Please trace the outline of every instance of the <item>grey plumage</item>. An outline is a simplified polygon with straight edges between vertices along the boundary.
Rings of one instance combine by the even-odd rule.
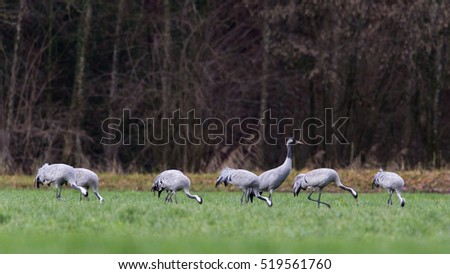
[[[50,165],[46,162],[38,171],[35,179],[35,183],[38,189],[41,184],[45,184],[49,185],[54,182],[56,189],[56,199],[60,200],[61,196],[62,186],[65,184],[69,184],[73,188],[81,192],[81,194],[87,197],[88,193],[84,188],[77,185],[76,180],[75,172],[74,168],[68,165],[64,164],[54,164]]]
[[[321,201],[321,197],[322,189],[329,184],[334,181],[338,187],[351,193],[357,204],[358,193],[353,189],[342,184],[342,183],[338,174],[335,170],[327,168],[319,168],[311,171],[305,174],[300,174],[295,177],[294,181],[293,190],[294,196],[298,196],[299,190],[305,190],[308,188],[312,188],[312,190],[308,197],[309,200],[314,201],[318,203],[319,208],[321,203],[328,207],[332,207],[329,204]],[[315,200],[310,197],[315,190],[319,189],[319,195],[318,200]]]
[[[241,205],[244,198],[251,190],[257,198],[266,202],[270,208],[272,205],[272,201],[266,197],[260,196],[260,181],[259,177],[255,174],[249,171],[241,169],[224,168],[219,176],[216,181],[216,188],[221,183],[225,184],[225,188],[228,184],[233,184],[242,190],[243,192],[241,199]],[[247,201],[248,203],[248,196]]]
[[[389,191],[389,198],[387,202],[388,205],[392,205],[392,195],[394,191],[395,191],[399,199],[401,207],[405,207],[405,200],[401,196],[402,191],[404,186],[404,181],[402,177],[397,174],[393,172],[387,172],[380,169],[380,171],[376,173],[376,174],[373,179],[372,188],[381,186]]]
[[[203,200],[200,196],[196,195],[192,195],[189,191],[191,182],[188,177],[178,170],[167,170],[155,177],[154,182],[151,188],[151,192],[158,191],[158,199],[162,191],[166,190],[168,193],[165,199],[165,202],[172,202],[172,196],[177,204],[176,195],[176,191],[183,190],[188,198],[195,199],[200,204],[202,204]]]
[[[82,168],[74,168],[75,172],[76,182],[78,186],[83,187],[88,191],[90,187],[91,188],[98,199],[100,203],[102,203],[104,199],[101,197],[98,191],[99,179],[96,173],[88,169]],[[80,193],[80,201],[82,197]]]
[[[273,169],[267,171],[259,175],[260,183],[260,195],[264,191],[269,191],[269,198],[272,202],[272,197],[273,191],[280,187],[282,183],[286,180],[292,168],[292,146],[296,144],[302,144],[301,142],[297,141],[290,137],[286,142],[287,152],[286,158],[282,165]]]

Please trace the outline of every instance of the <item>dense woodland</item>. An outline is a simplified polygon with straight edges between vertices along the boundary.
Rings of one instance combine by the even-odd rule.
[[[325,108],[332,108],[334,118],[349,117],[340,129],[348,144],[334,142],[295,146],[294,163],[296,168],[324,166],[333,167],[376,168],[381,166],[396,169],[449,167],[450,153],[449,78],[450,2],[445,0],[381,1],[346,0],[266,1],[159,0],[113,1],[74,0],[12,1],[0,0],[0,173],[32,173],[44,162],[62,162],[104,171],[125,172],[149,172],[172,168],[195,172],[215,172],[224,165],[253,169],[266,169],[282,163],[286,150],[283,142],[292,132],[280,132],[275,128],[262,126],[274,119],[289,118],[296,122],[290,128],[301,128],[306,119],[313,117],[325,120]],[[230,119],[261,118],[262,123],[246,125],[259,133],[251,135],[242,130],[235,130],[220,144],[180,144],[175,138],[192,136],[195,132],[182,127],[166,132],[161,121],[177,112],[184,116],[192,109],[202,121],[214,117],[225,123]],[[123,143],[105,146],[101,140],[115,129],[101,126],[104,120],[111,117],[122,118]],[[141,138],[145,132],[160,136],[167,134],[170,141],[167,145],[156,145]],[[145,128],[131,119],[123,119],[124,109],[134,118],[151,118],[152,123]],[[334,137],[322,127],[310,127],[309,136]],[[278,142],[254,141],[268,136],[274,137]],[[210,130],[206,122],[199,129]],[[193,125],[196,119],[186,119]]]

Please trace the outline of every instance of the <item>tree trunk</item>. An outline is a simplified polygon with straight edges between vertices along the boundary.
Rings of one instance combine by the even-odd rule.
[[[75,78],[71,104],[69,121],[68,126],[68,131],[65,136],[65,143],[63,153],[63,158],[65,162],[79,166],[89,165],[88,159],[83,152],[81,140],[81,124],[84,118],[85,104],[84,96],[85,82],[86,50],[91,26],[92,8],[90,0],[85,0],[83,3],[83,13],[80,21],[77,38],[77,58],[75,72]]]
[[[19,50],[21,39],[21,33],[23,17],[24,16],[26,0],[20,0],[19,6],[19,10],[17,19],[16,24],[16,31],[14,43],[13,58],[11,68],[11,72],[10,76],[7,96],[8,100],[7,110],[6,125],[2,126],[2,130],[0,130],[0,142],[1,146],[0,157],[0,172],[12,172],[14,168],[13,158],[9,149],[11,144],[11,133],[13,129],[14,111],[15,99],[17,91],[16,90],[19,61]]]
[[[115,32],[112,63],[111,79],[111,83],[109,97],[109,117],[113,117],[114,113],[115,106],[114,99],[117,93],[118,83],[118,79],[117,75],[118,69],[118,64],[120,36],[122,26],[124,6],[125,0],[120,0],[117,7],[117,19],[115,27]],[[115,173],[122,171],[118,157],[118,145],[109,145],[105,147],[105,152],[107,163],[108,161],[109,170]]]
[[[439,101],[441,90],[443,86],[443,66],[445,66],[446,60],[446,45],[445,38],[439,36],[436,48],[436,56],[435,60],[436,74],[436,86],[434,94],[432,110],[433,114],[432,121],[433,121],[432,126],[433,133],[432,134],[433,164],[434,168],[440,168],[441,164],[440,139],[439,132],[440,134],[439,125],[440,127],[439,118]]]
[[[172,42],[171,35],[170,0],[164,0],[163,5],[164,13],[163,38],[162,36],[163,50],[163,56],[161,80],[162,84],[162,118],[164,119],[168,118],[168,114],[170,109],[170,105],[171,85],[169,75],[170,66],[171,60],[171,56],[170,51]],[[168,164],[170,148],[168,144],[163,147],[162,164],[162,169],[166,169]]]
[[[264,0],[263,3],[264,14],[263,18],[262,41],[263,45],[262,46],[263,54],[262,52],[263,57],[261,70],[262,74],[261,86],[259,107],[260,107],[259,111],[261,122],[259,129],[260,135],[261,138],[257,147],[257,152],[262,159],[265,159],[265,149],[267,146],[265,142],[268,132],[266,131],[270,129],[267,124],[267,118],[265,114],[268,109],[268,99],[269,95],[268,86],[268,82],[269,66],[270,62],[269,58],[270,50],[270,28],[267,16],[267,12],[269,9],[269,0]],[[259,168],[266,168],[262,162]]]

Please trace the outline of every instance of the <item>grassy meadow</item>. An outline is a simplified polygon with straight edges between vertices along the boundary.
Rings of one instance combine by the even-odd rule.
[[[387,192],[360,193],[358,207],[348,192],[323,193],[322,200],[330,203],[333,208],[320,207],[307,199],[307,193],[302,192],[295,199],[291,193],[275,192],[273,199],[274,205],[270,209],[264,202],[257,200],[252,204],[240,205],[239,200],[242,193],[229,191],[222,186],[216,190],[191,190],[203,197],[204,202],[201,206],[180,192],[177,196],[179,204],[164,204],[164,192],[159,199],[148,191],[106,189],[99,191],[106,201],[100,205],[92,194],[90,201],[79,201],[79,193],[66,187],[62,191],[62,201],[56,201],[54,188],[0,188],[0,253],[450,253],[450,194],[405,193],[406,208],[400,208],[397,198],[393,196],[394,206],[386,207]]]

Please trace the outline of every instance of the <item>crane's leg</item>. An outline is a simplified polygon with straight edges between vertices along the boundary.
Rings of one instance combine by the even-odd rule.
[[[269,197],[268,197],[271,202],[272,200],[272,198],[273,190],[272,188],[269,192]]]
[[[171,197],[171,192],[168,192],[166,198],[165,199],[165,203],[171,202],[171,198],[170,195]]]
[[[392,195],[394,191],[395,190],[389,189],[389,198],[387,202],[388,207],[390,205],[392,205]]]
[[[253,191],[252,189],[248,189],[247,192],[246,202],[247,204],[249,200],[251,203],[253,203],[253,197],[255,196]]]
[[[60,185],[58,185],[56,191],[56,198],[57,200],[61,200],[61,196],[62,186]]]
[[[243,190],[243,193],[240,200],[241,206],[243,204],[243,200],[246,193],[246,190]]]
[[[321,194],[322,190],[323,189],[319,188],[319,195],[318,200],[315,200],[311,198],[311,196],[315,191],[318,188],[314,188],[309,195],[308,198],[310,200],[318,203],[318,209],[320,206],[320,204],[324,204],[325,205],[329,208],[331,208],[331,207],[328,203],[322,202],[320,201],[321,197]]]
[[[174,198],[175,203],[178,204],[176,197],[176,191],[174,190],[171,192],[174,194],[172,194]]]
[[[322,190],[320,187],[319,194],[318,203],[320,204],[321,203],[325,205],[329,208],[331,208],[331,207],[328,203],[322,202],[320,201],[322,192]]]
[[[308,201],[309,200],[316,202],[318,201],[313,199],[312,200],[311,196],[314,192],[316,189],[315,187],[311,192],[308,197]]]

